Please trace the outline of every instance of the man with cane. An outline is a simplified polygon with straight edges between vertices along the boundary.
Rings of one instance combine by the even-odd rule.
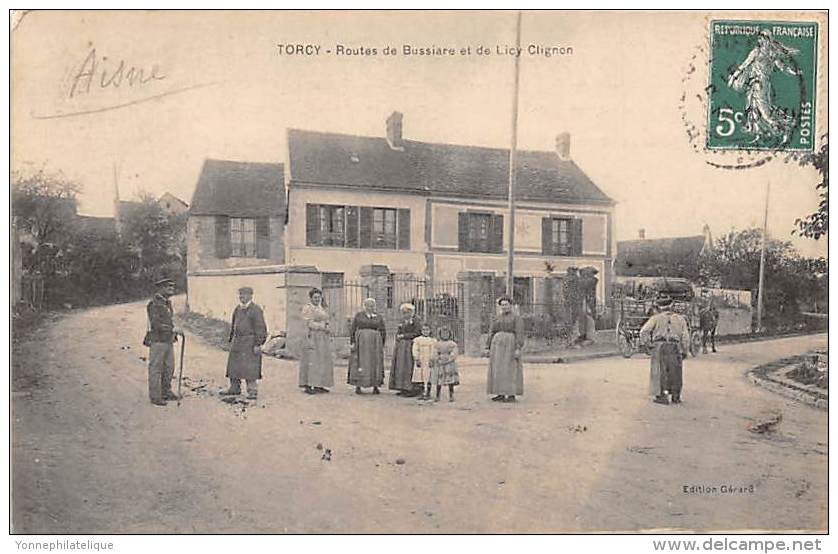
[[[174,373],[174,350],[173,343],[177,341],[177,336],[181,336],[183,341],[183,332],[173,324],[173,309],[170,299],[174,294],[174,281],[170,279],[161,279],[155,283],[155,294],[147,305],[148,329],[144,341],[144,345],[149,347],[148,368],[148,383],[149,397],[153,405],[165,406],[167,400],[180,400],[172,391],[171,386]],[[183,361],[181,355],[181,366]]]

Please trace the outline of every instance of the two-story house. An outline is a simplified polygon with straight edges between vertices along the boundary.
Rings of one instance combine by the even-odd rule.
[[[324,283],[356,278],[362,265],[385,264],[393,273],[414,275],[439,280],[453,280],[463,271],[480,271],[502,275],[506,273],[509,224],[507,202],[509,151],[505,149],[423,142],[404,139],[402,114],[395,112],[387,119],[385,136],[370,137],[289,129],[286,168],[288,223],[286,230],[286,263],[314,266],[324,273]],[[570,135],[558,135],[555,151],[518,151],[515,226],[515,286],[533,301],[532,278],[545,276],[548,263],[553,273],[561,275],[568,267],[592,266],[600,271],[598,297],[605,299],[614,251],[613,201],[598,188],[570,158]]]
[[[401,113],[395,112],[386,120],[386,130],[380,138],[290,129],[287,134],[287,157],[282,164],[206,160],[190,205],[187,235],[188,255],[188,303],[195,312],[226,320],[235,305],[235,289],[245,283],[254,288],[272,331],[288,331],[289,345],[298,341],[299,309],[312,285],[333,290],[335,324],[360,305],[361,295],[373,293],[368,282],[361,278],[362,268],[386,271],[386,308],[397,310],[399,300],[440,299],[439,290],[396,294],[398,283],[452,284],[455,297],[463,276],[477,278],[488,291],[497,291],[504,281],[509,243],[509,217],[507,201],[509,151],[505,149],[422,142],[403,138]],[[518,155],[515,226],[515,296],[523,302],[552,304],[556,297],[555,277],[561,278],[570,267],[594,267],[598,272],[597,298],[607,298],[614,252],[614,204],[570,158],[570,136],[564,133],[557,138],[555,151],[520,151]],[[448,315],[463,318],[463,312],[455,307]],[[357,292],[350,300],[344,293]]]

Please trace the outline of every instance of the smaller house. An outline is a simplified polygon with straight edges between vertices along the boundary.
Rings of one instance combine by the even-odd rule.
[[[646,239],[644,230],[640,231],[638,240],[617,241],[617,253],[614,263],[614,272],[617,277],[675,277],[694,278],[697,274],[700,255],[714,248],[709,228],[706,224],[702,235],[653,239]]]
[[[284,164],[240,162],[225,160],[208,159],[204,162],[188,212],[187,235],[187,259],[188,303],[190,309],[217,319],[228,320],[236,303],[236,292],[239,286],[252,286],[259,303],[264,307],[270,330],[285,328],[283,322],[270,319],[282,310],[276,293],[275,270],[285,262],[284,229],[286,213]]]
[[[158,205],[166,212],[172,215],[179,215],[187,212],[189,207],[188,204],[179,198],[168,192],[165,192],[157,201]]]

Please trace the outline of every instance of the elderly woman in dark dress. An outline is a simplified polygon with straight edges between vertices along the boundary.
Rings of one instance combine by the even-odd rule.
[[[364,302],[364,311],[357,313],[353,318],[350,330],[350,346],[351,350],[347,382],[356,387],[355,394],[363,394],[362,388],[373,387],[373,394],[380,394],[379,387],[383,384],[384,374],[384,344],[386,336],[386,329],[383,317],[376,313],[376,301],[372,298],[367,298]]]
[[[412,381],[414,366],[414,360],[412,352],[413,339],[421,335],[422,323],[415,315],[415,307],[411,304],[406,303],[399,306],[404,320],[398,325],[388,386],[389,390],[397,390],[399,396],[414,396],[420,392],[424,384],[415,385]]]
[[[494,396],[492,401],[511,402],[516,402],[516,395],[523,395],[523,372],[521,358],[521,351],[524,345],[524,329],[522,319],[514,313],[511,298],[504,296],[498,299],[499,315],[492,324],[488,342],[489,358],[489,364],[487,382],[487,393]]]

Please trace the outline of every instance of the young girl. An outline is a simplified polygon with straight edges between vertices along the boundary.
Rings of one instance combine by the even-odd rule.
[[[437,340],[431,336],[431,327],[427,324],[423,324],[421,329],[422,335],[413,340],[412,352],[415,363],[412,380],[413,383],[418,383],[421,385],[427,384],[426,390],[422,396],[422,400],[428,400],[430,397],[432,371],[436,364],[437,352],[436,348]]]
[[[442,385],[448,385],[449,395],[449,403],[454,401],[453,393],[455,386],[459,384],[459,378],[456,360],[458,353],[457,343],[453,339],[453,334],[450,329],[443,327],[439,332],[439,340],[436,345],[437,351],[437,362],[434,368],[436,388],[436,401],[440,401],[440,394]]]

